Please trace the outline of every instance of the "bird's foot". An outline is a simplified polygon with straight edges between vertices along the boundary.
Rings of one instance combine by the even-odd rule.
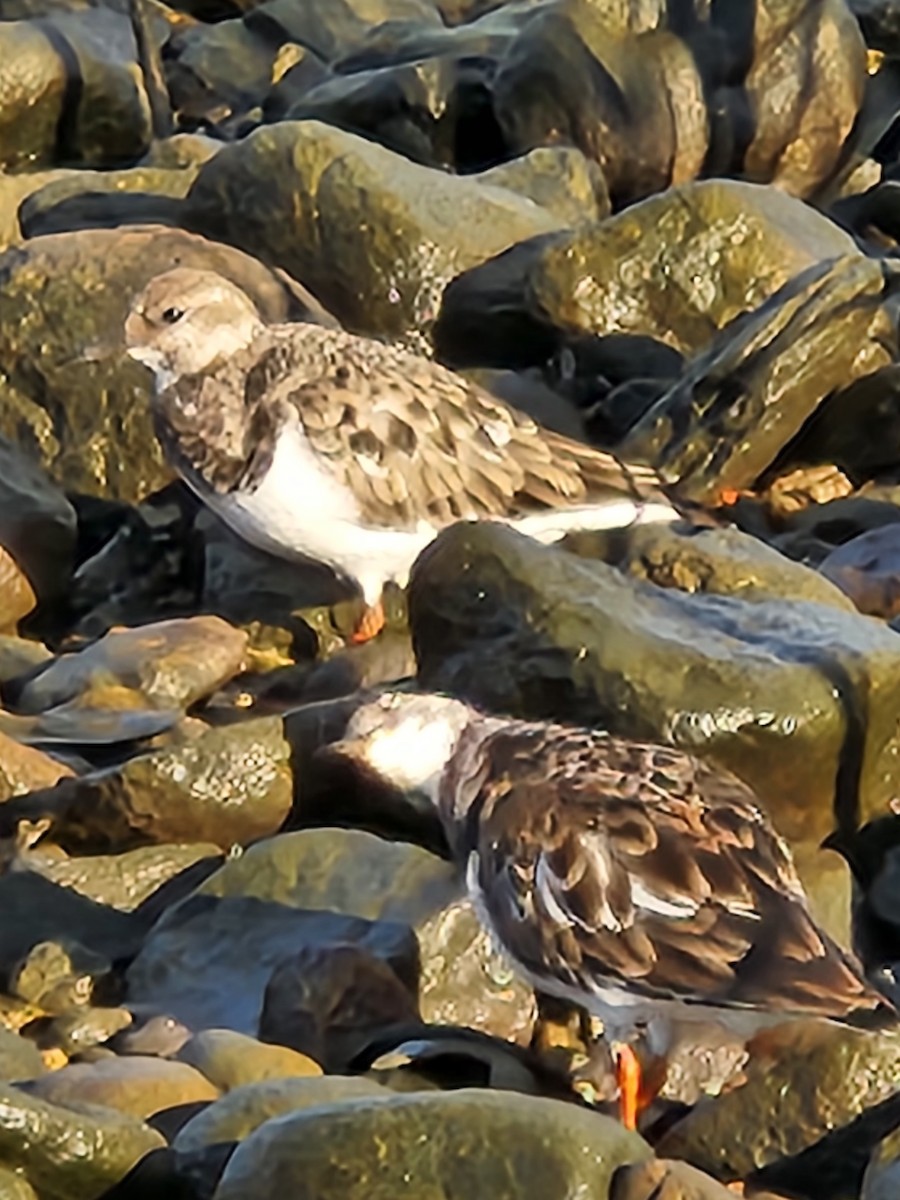
[[[629,1130],[636,1131],[641,1094],[642,1073],[640,1063],[635,1052],[629,1044],[616,1042],[611,1047],[614,1059],[616,1080],[619,1088],[619,1109],[621,1122]]]
[[[385,626],[385,614],[382,601],[378,600],[375,604],[365,608],[349,638],[349,642],[354,645],[361,645],[373,639]]]

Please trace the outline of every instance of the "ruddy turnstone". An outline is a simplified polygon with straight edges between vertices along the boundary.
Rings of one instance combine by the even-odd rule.
[[[595,730],[485,716],[455,698],[387,692],[356,710],[342,739],[324,751],[353,759],[406,791],[420,791],[436,804],[449,846],[463,868],[479,917],[520,974],[539,991],[569,1001],[601,1019],[616,1062],[622,1120],[632,1128],[636,1125],[641,1072],[631,1043],[643,1031],[660,1047],[682,1022],[714,1020],[742,1038],[792,1017],[818,1017],[859,1025],[890,1025],[898,1018],[892,1006],[865,980],[857,963],[813,922],[788,849],[745,785],[729,772],[670,747],[628,740]]]
[[[193,490],[244,539],[278,556],[316,558],[358,585],[367,606],[359,641],[377,632],[384,620],[379,601],[389,579],[405,587],[412,562],[440,528],[459,519],[504,520],[540,540],[553,541],[572,529],[623,527],[636,521],[673,520],[679,515],[653,469],[623,464],[612,455],[541,428],[533,420],[441,366],[389,345],[307,323],[266,327],[248,295],[222,276],[206,271],[179,267],[153,279],[133,304],[125,325],[126,352],[155,372],[153,408],[157,433],[169,460]]]

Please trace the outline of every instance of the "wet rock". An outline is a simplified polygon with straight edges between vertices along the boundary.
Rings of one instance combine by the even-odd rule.
[[[557,216],[569,226],[601,219],[609,215],[610,205],[606,182],[596,165],[573,147],[563,146],[537,147],[523,155],[484,171],[478,177],[482,182],[505,188],[525,196]]]
[[[45,1068],[39,1051],[32,1041],[3,1027],[0,1027],[0,1080],[12,1082],[31,1079],[43,1074]]]
[[[897,788],[898,754],[893,688],[900,643],[879,622],[818,603],[777,600],[747,603],[731,597],[687,594],[629,580],[613,568],[538,545],[506,528],[486,524],[455,527],[443,532],[417,562],[410,590],[410,615],[422,686],[464,695],[490,710],[604,726],[615,732],[673,743],[686,750],[709,756],[744,778],[759,793],[781,833],[792,842],[805,883],[814,894],[818,889],[806,870],[826,858],[816,848],[836,824],[853,826],[886,809]],[[859,705],[866,704],[866,722],[860,726]],[[834,885],[822,883],[823,900]],[[842,771],[853,770],[852,786]]]
[[[846,594],[860,612],[890,620],[900,615],[900,525],[889,524],[864,533],[834,549],[819,565],[820,573]]]
[[[751,487],[808,419],[825,396],[838,385],[884,366],[896,344],[895,322],[884,302],[895,284],[878,263],[853,255],[808,267],[757,308],[718,335],[709,349],[695,358],[678,382],[646,413],[617,448],[623,458],[657,463],[667,480],[678,483],[679,495],[701,502],[713,502],[723,489],[741,490]]]
[[[0,1192],[6,1200],[38,1200],[37,1194],[25,1178],[6,1167],[0,1167]]]
[[[145,95],[136,70],[130,24],[126,17],[107,10],[54,14],[40,23],[7,21],[0,28],[0,167],[50,166],[58,155],[69,162],[105,167],[140,155],[151,141]]]
[[[193,898],[171,910],[159,924],[129,974],[130,996],[153,1001],[198,1028],[217,1025],[255,1033],[266,984],[275,966],[298,951],[343,940],[360,945],[389,962],[411,988],[418,978],[420,1010],[426,1021],[472,1025],[512,1039],[528,1037],[533,1009],[531,993],[494,954],[453,867],[416,846],[386,841],[358,830],[312,829],[279,836],[253,845],[201,884]],[[392,929],[414,928],[420,948],[421,975],[410,969],[406,950],[399,956],[384,954],[375,935],[383,921]],[[224,908],[198,911],[195,929],[178,934],[179,913],[213,897],[225,897]],[[212,982],[200,982],[197,968],[185,965],[189,949],[216,963]],[[353,917],[375,922],[371,941],[361,935],[345,936],[340,923]],[[247,926],[255,904],[272,924],[268,946],[261,931],[256,939]],[[304,935],[298,910],[328,910],[329,918],[302,913],[311,933]],[[289,937],[281,931],[293,913],[295,924]],[[217,939],[222,943],[216,949],[206,944]],[[227,982],[214,983],[218,971]],[[211,923],[217,932],[204,932]]]
[[[110,964],[103,956],[76,944],[69,949],[57,942],[45,941],[34,944],[23,958],[10,969],[7,983],[8,989],[15,996],[43,1009],[50,1014],[56,1014],[89,1003],[96,979],[109,974]]]
[[[733,1200],[733,1193],[709,1176],[684,1161],[658,1160],[620,1167],[614,1175],[610,1190],[610,1200]]]
[[[864,97],[865,49],[857,27],[844,3],[815,6],[799,0],[786,4],[764,3],[760,21],[750,26],[733,16],[696,17],[690,25],[670,25],[651,5],[611,16],[602,6],[562,0],[538,7],[502,60],[494,86],[496,113],[513,152],[560,139],[575,144],[601,163],[618,206],[694,177],[702,167],[717,174],[740,174],[756,182],[774,182],[794,195],[807,196],[834,173]],[[747,100],[754,119],[748,128]],[[666,27],[683,34],[675,38]]]
[[[219,1090],[200,1072],[187,1064],[153,1057],[128,1056],[123,1058],[112,1057],[89,1063],[74,1063],[34,1081],[20,1085],[22,1090],[49,1103],[66,1105],[74,1102],[104,1106],[122,1113],[145,1119],[161,1111],[181,1104],[214,1100],[219,1096]]]
[[[252,895],[299,907],[322,909],[375,920],[400,921],[413,925],[421,948],[420,1011],[425,1021],[473,1026],[514,1040],[529,1030],[533,1008],[531,990],[514,978],[505,961],[495,954],[489,938],[481,929],[455,868],[419,847],[385,840],[360,831],[330,828],[305,830],[280,836],[249,848],[201,885],[199,892],[214,895]]]
[[[360,135],[420,165],[468,173],[494,162],[504,151],[491,110],[488,82],[493,66],[491,59],[461,58],[448,54],[379,68],[329,76],[305,91],[284,113],[287,120],[316,120]]]
[[[25,238],[91,227],[110,228],[117,225],[153,223],[152,212],[165,212],[168,207],[175,216],[179,208],[158,201],[181,199],[186,195],[202,164],[198,163],[177,170],[144,165],[117,171],[85,171],[60,173],[29,193],[23,200],[18,213],[19,225]]]
[[[530,239],[457,277],[445,291],[433,338],[438,356],[456,366],[481,365],[520,367],[539,364],[557,350],[563,336],[574,332],[647,334],[688,355],[707,346],[715,333],[743,312],[757,307],[797,273],[814,263],[857,252],[852,239],[828,220],[777,189],[729,180],[709,180],[672,188],[598,224]]]
[[[752,602],[783,598],[818,602],[849,613],[855,609],[839,589],[826,581],[815,571],[796,563],[758,539],[733,528],[707,529],[677,525],[649,524],[628,530],[623,557],[615,559],[615,565],[634,578],[652,583],[660,587],[674,588],[694,594],[728,595]],[[591,534],[581,534],[568,537],[566,547],[588,557],[598,557],[590,552]]]
[[[0,731],[0,801],[38,789],[52,786],[61,779],[73,776],[73,770],[38,750],[19,743]]]
[[[743,1070],[744,1081],[734,1089],[700,1104],[663,1136],[656,1148],[660,1156],[684,1159],[724,1181],[740,1178],[809,1150],[833,1131],[842,1129],[866,1109],[894,1095],[900,1043],[895,1033],[872,1033],[821,1022],[807,1021],[778,1027],[756,1037],[750,1045],[750,1060]],[[773,1174],[768,1174],[768,1186],[778,1187]]]
[[[387,1097],[392,1093],[374,1081],[363,1078],[331,1075],[317,1078],[280,1078],[245,1084],[232,1090],[191,1119],[179,1132],[173,1143],[176,1152],[186,1153],[219,1143],[243,1140],[267,1120],[291,1112],[302,1111],[359,1099]]]
[[[695,177],[703,164],[709,139],[700,72],[686,44],[668,33],[649,30],[637,35],[616,28],[601,8],[575,0],[542,5],[504,54],[493,82],[494,106],[509,149],[514,155],[560,140],[574,145],[600,164],[616,208]]]
[[[410,927],[395,921],[369,921],[332,912],[304,910],[250,896],[232,895],[221,899],[198,892],[167,911],[154,927],[127,973],[129,1002],[145,1011],[171,1014],[194,1029],[225,1028],[252,1035],[257,1031],[264,990],[273,970],[286,958],[309,946],[341,942],[364,945],[414,979],[419,953]]]
[[[25,865],[58,885],[69,888],[102,904],[127,912],[135,909],[165,883],[194,864],[219,854],[219,846],[208,843],[166,844],[143,847],[120,854],[100,856],[85,855],[56,861],[44,861],[33,865],[26,860]]]
[[[445,286],[456,274],[525,238],[560,227],[562,223],[545,210],[513,193],[418,166],[369,141],[313,121],[288,121],[256,130],[241,142],[225,148],[202,169],[185,203],[191,226],[278,264],[304,283],[353,331],[396,338],[425,330],[434,318]]]
[[[132,1014],[125,1008],[87,1007],[71,1009],[52,1018],[37,1035],[37,1044],[44,1050],[59,1048],[69,1057],[86,1052],[97,1046],[101,1046],[132,1023]]]
[[[291,808],[292,788],[288,748],[278,718],[259,718],[220,728],[212,728],[187,742],[127,760],[123,765],[97,771],[0,807],[0,822],[45,816],[51,820],[54,840],[70,852],[105,853],[144,845],[202,841],[224,849],[270,834],[280,827]]]
[[[68,1200],[96,1200],[131,1169],[145,1155],[164,1144],[162,1137],[148,1126],[131,1116],[84,1106],[84,1110],[49,1103],[9,1084],[0,1089],[0,1157],[4,1164],[20,1172],[41,1196],[64,1197]]]
[[[215,616],[198,616],[130,629],[113,630],[91,646],[77,653],[62,655],[26,684],[17,697],[17,707],[23,713],[36,713],[109,686],[131,689],[141,701],[163,708],[187,708],[233,677],[241,668],[247,643],[246,635]]]
[[[416,990],[403,981],[390,964],[360,946],[336,944],[302,950],[276,967],[267,985],[259,1025],[261,1039],[291,1047],[323,1064],[330,1073],[345,1071],[359,1050],[382,1027],[419,1018]]]
[[[222,1092],[229,1092],[245,1085],[286,1078],[316,1076],[321,1076],[322,1070],[318,1063],[284,1045],[271,1045],[229,1029],[207,1029],[191,1037],[177,1053],[177,1060],[195,1067]]]
[[[81,361],[86,348],[120,337],[130,302],[154,275],[178,265],[210,268],[224,273],[252,296],[267,321],[280,321],[307,312],[297,287],[243,253],[178,230],[155,226],[105,230],[85,230],[39,238],[0,255],[0,432],[32,452],[67,490],[133,501],[172,479],[154,436],[148,407],[150,376],[140,365],[113,352],[101,361]],[[33,303],[38,291],[42,304]]]
[[[298,1198],[361,1200],[372,1195],[372,1178],[387,1196],[406,1190],[426,1194],[440,1191],[489,1193],[498,1200],[577,1194],[588,1200],[607,1200],[610,1176],[618,1165],[650,1156],[644,1141],[612,1120],[550,1100],[465,1089],[454,1093],[433,1093],[364,1100],[288,1115],[262,1126],[238,1147],[228,1164],[217,1191],[217,1200],[238,1200],[252,1187],[261,1200],[289,1191]],[[334,1161],[340,1156],[341,1180],[335,1184]],[[383,1146],[391,1146],[391,1155],[384,1157]]]

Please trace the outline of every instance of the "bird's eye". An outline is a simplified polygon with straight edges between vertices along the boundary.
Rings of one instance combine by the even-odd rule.
[[[161,315],[162,321],[167,324],[176,324],[184,315],[184,311],[174,306],[166,309]]]

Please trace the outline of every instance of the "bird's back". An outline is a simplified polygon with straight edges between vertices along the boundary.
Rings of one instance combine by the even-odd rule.
[[[465,737],[447,773],[444,812],[456,803],[455,836],[460,856],[469,859],[470,881],[497,937],[534,983],[544,979],[546,991],[599,996],[622,990],[638,1000],[674,1000],[689,1005],[827,1017],[855,1023],[894,1023],[894,1010],[863,978],[857,965],[812,919],[787,848],[759,808],[750,790],[731,774],[674,749],[620,739],[596,732],[516,722],[479,738],[476,730]]]

